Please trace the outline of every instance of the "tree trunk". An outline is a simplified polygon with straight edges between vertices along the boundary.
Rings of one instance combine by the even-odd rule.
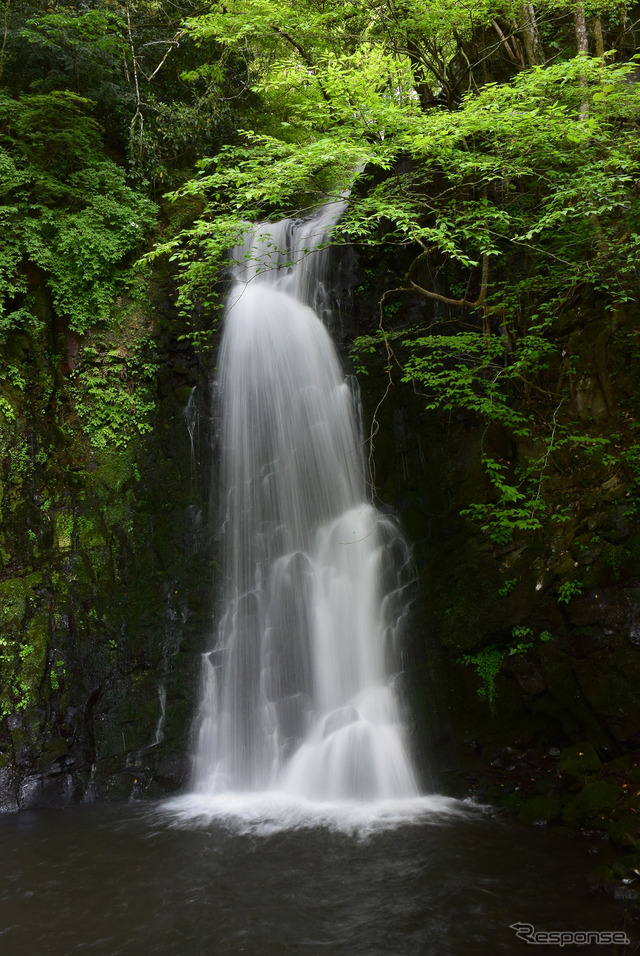
[[[520,17],[523,43],[527,60],[527,64],[530,68],[543,62],[543,53],[538,30],[533,4],[523,4],[520,9],[519,13]]]
[[[604,46],[604,42],[602,24],[600,17],[596,17],[593,22],[593,33],[596,51],[596,55],[601,58],[604,58],[605,51]]]
[[[0,49],[0,79],[2,78],[4,63],[4,57],[8,34],[8,23],[10,4],[10,0],[6,0],[4,14],[3,32],[2,43]]]
[[[575,33],[576,37],[577,53],[588,54],[588,40],[586,19],[584,5],[582,0],[577,4],[575,18]]]
[[[579,0],[576,8],[575,21],[575,31],[577,51],[578,54],[588,55],[588,43],[587,26],[583,0]],[[585,120],[589,111],[588,101],[585,99],[581,105],[580,114],[580,119]],[[580,88],[586,88],[586,82],[583,77],[580,81]]]

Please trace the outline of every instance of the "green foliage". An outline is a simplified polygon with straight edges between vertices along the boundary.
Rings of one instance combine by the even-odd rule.
[[[381,301],[379,332],[358,338],[352,353],[357,372],[366,372],[365,355],[382,347],[390,374],[417,388],[429,410],[462,411],[480,424],[494,425],[536,452],[505,463],[487,449],[484,459],[490,484],[485,499],[474,503],[466,513],[498,546],[540,529],[548,517],[543,485],[563,440],[556,413],[567,398],[574,372],[568,331],[580,313],[576,304],[596,299],[605,313],[636,297],[640,207],[635,184],[640,153],[637,87],[628,80],[632,65],[575,53],[575,30],[565,30],[576,9],[560,2],[545,10],[545,24],[555,23],[547,36],[521,7],[480,2],[467,10],[462,25],[457,4],[444,0],[428,7],[412,0],[398,7],[382,0],[366,5],[258,0],[219,6],[187,23],[192,36],[246,56],[251,84],[263,103],[263,117],[211,161],[201,162],[197,176],[172,196],[201,203],[202,213],[195,224],[158,247],[179,269],[182,305],[188,310],[194,297],[210,302],[224,256],[252,223],[298,214],[351,188],[347,208],[330,241],[406,248],[409,268],[394,290],[393,307]],[[429,309],[421,326],[403,330],[401,298],[421,295]],[[493,57],[497,50],[512,63],[506,77]],[[525,50],[525,28],[541,33],[531,50]],[[437,89],[445,95],[450,110],[435,106]],[[606,5],[598,15],[617,17]],[[545,42],[553,49],[543,66]],[[488,45],[486,30],[498,39]]]
[[[534,645],[532,641],[524,642],[522,639],[533,637],[533,632],[531,628],[519,624],[512,629],[512,637],[516,639],[520,639],[520,643],[509,648],[508,654],[511,655],[523,653]]]
[[[150,345],[144,338],[134,343],[136,348],[109,348],[108,342],[98,340],[95,345],[83,349],[79,366],[72,374],[72,391],[81,425],[94,448],[100,449],[125,447],[135,436],[150,432],[153,427],[153,415],[156,405],[154,390],[155,378],[158,368],[151,358]]]
[[[71,328],[81,333],[93,324],[108,319],[113,298],[131,281],[130,262],[133,253],[140,248],[155,219],[156,205],[126,184],[124,171],[104,157],[97,123],[87,115],[88,102],[68,92],[23,96],[18,102],[0,94],[0,164],[6,175],[0,194],[0,221],[6,253],[0,264],[0,332],[13,331],[35,322],[28,309],[20,304],[27,292],[27,267],[42,270],[57,313],[67,318]]]
[[[637,519],[640,515],[640,444],[636,442],[632,442],[623,452],[621,456],[621,460],[626,467],[630,476],[630,484],[629,501],[627,511],[629,517]]]
[[[16,101],[4,96],[0,102],[0,122],[4,128],[4,140],[14,154],[21,158],[25,168],[35,167],[41,173],[34,184],[36,194],[41,191],[46,198],[65,196],[65,178],[95,161],[102,151],[100,125],[87,113],[91,106],[88,100],[68,91],[55,91],[48,94],[30,94]]]
[[[491,312],[509,311],[503,352],[518,324],[513,313],[520,294],[541,294],[540,315],[550,316],[558,295],[565,297],[568,286],[590,284],[619,301],[629,294],[624,285],[635,256],[635,232],[620,244],[619,213],[638,209],[631,187],[638,151],[634,127],[636,92],[625,80],[628,69],[582,58],[518,75],[511,84],[487,85],[477,96],[468,96],[457,112],[423,111],[411,91],[416,79],[409,68],[401,78],[397,76],[398,61],[389,62],[366,44],[359,52],[378,73],[377,83],[359,87],[360,69],[353,68],[349,56],[335,64],[346,100],[324,85],[312,116],[307,108],[291,136],[297,106],[291,102],[286,137],[248,131],[245,145],[229,147],[183,191],[210,203],[199,225],[183,234],[185,263],[192,263],[195,247],[218,259],[248,221],[288,212],[353,180],[356,187],[337,237],[417,245],[421,261],[431,272],[452,266],[474,269],[483,254],[489,256],[492,272],[499,271],[499,260],[518,249],[540,259],[536,270],[518,271],[508,283],[496,277],[492,285]],[[378,174],[393,169],[401,156],[411,158],[408,171],[390,176]],[[588,119],[578,121],[585,99],[589,102]],[[185,282],[199,281],[202,276],[186,271]],[[540,344],[540,337],[524,344],[528,352]],[[354,121],[354,110],[368,117],[368,123]],[[368,131],[385,129],[383,140]],[[603,100],[593,98],[611,87]],[[399,82],[398,95],[388,93]],[[597,238],[597,256],[590,253]]]
[[[66,674],[66,668],[63,660],[57,659],[50,669],[50,673],[49,675],[51,688],[54,692],[60,689],[61,681]]]
[[[28,94],[72,93],[92,101],[104,127],[110,147],[128,160],[131,173],[140,184],[151,182],[155,188],[181,180],[181,170],[202,155],[217,151],[222,135],[232,139],[237,124],[236,113],[249,99],[245,60],[228,50],[222,63],[219,47],[205,39],[196,44],[183,30],[181,21],[200,7],[195,0],[176,0],[169,5],[149,0],[139,0],[134,4],[110,0],[92,0],[87,4],[56,3],[45,8],[36,0],[11,0],[5,6],[2,78],[16,98]],[[181,75],[192,74],[201,56],[211,65],[206,75],[185,82]]]
[[[513,484],[506,478],[507,466],[485,456],[483,462],[487,470],[494,493],[494,500],[489,502],[477,502],[460,512],[477,523],[496,545],[503,545],[509,543],[516,532],[532,532],[542,528],[542,518],[546,511],[545,504],[539,493],[539,480],[536,488],[536,476],[530,472],[522,475],[519,484]]]
[[[0,717],[5,717],[16,710],[25,710],[36,701],[45,662],[48,627],[48,611],[43,609],[33,614],[33,606],[39,605],[38,589],[42,582],[40,574],[32,574],[24,577],[16,576],[3,581],[0,588]]]
[[[75,176],[73,184],[85,193],[87,200],[83,209],[65,216],[58,226],[55,254],[50,257],[44,249],[39,260],[49,266],[53,301],[58,313],[70,316],[70,327],[81,332],[94,323],[108,319],[112,301],[132,279],[132,272],[123,267],[128,256],[143,245],[145,232],[152,227],[156,210],[154,204],[125,185],[124,173],[112,164],[102,163]]]
[[[564,582],[558,586],[558,603],[568,604],[572,599],[580,595],[583,589],[583,583],[579,581],[572,581],[574,580]]]
[[[506,653],[505,649],[492,645],[473,655],[464,655],[459,659],[460,663],[473,666],[482,685],[478,688],[478,696],[488,701],[492,714],[495,710],[495,682]]]
[[[0,396],[0,411],[8,422],[16,422],[16,416],[13,407],[9,401],[5,397]]]
[[[632,557],[632,551],[620,545],[609,544],[603,549],[602,558],[603,563],[611,568],[614,577],[616,581],[620,580],[622,565]]]
[[[28,4],[18,3],[17,15],[22,15],[20,23],[15,22],[15,32],[9,36],[8,53],[10,71],[12,56],[22,58],[23,80],[44,92],[65,88],[69,81],[69,74],[73,71],[77,92],[82,95],[99,96],[113,108],[118,109],[114,94],[118,84],[117,62],[122,62],[127,53],[125,21],[117,5],[94,4],[92,8],[79,9],[56,2],[56,10],[36,10]]]
[[[554,347],[539,334],[531,334],[521,337],[517,356],[509,355],[509,339],[498,336],[484,335],[472,330],[448,335],[433,334],[405,339],[401,345],[410,352],[404,363],[402,381],[418,383],[428,396],[427,408],[448,410],[455,407],[472,411],[486,421],[498,423],[508,428],[516,435],[529,434],[532,419],[512,406],[509,400],[512,394],[509,385],[523,381],[523,376],[532,376],[545,369]]]
[[[496,681],[504,660],[508,657],[524,654],[534,648],[536,641],[533,629],[523,625],[517,625],[512,630],[511,637],[519,642],[506,646],[490,645],[473,655],[465,654],[458,659],[458,663],[474,667],[477,675],[481,683],[477,692],[479,697],[487,701],[493,715],[496,711]],[[538,636],[538,640],[545,643],[552,639],[552,635],[544,629]]]

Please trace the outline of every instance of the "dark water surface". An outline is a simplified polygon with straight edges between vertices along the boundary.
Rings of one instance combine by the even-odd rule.
[[[272,822],[233,822],[223,815],[185,819],[150,805],[90,805],[63,811],[41,810],[0,817],[0,956],[65,956],[76,953],[190,956],[194,954],[330,954],[336,956],[427,954],[453,956],[561,952],[557,946],[531,946],[516,938],[510,923],[531,923],[539,930],[626,930],[633,943],[627,946],[564,947],[563,952],[635,953],[637,933],[625,925],[621,906],[590,888],[588,873],[598,861],[589,845],[541,828],[525,829],[496,815],[462,808],[460,812],[450,806],[443,812],[429,812],[412,821],[363,826],[344,821],[336,826],[310,820],[280,828]]]

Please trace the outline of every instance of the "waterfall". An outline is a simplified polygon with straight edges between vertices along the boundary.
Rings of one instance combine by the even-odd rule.
[[[278,790],[307,800],[376,800],[417,795],[416,778],[407,749],[397,689],[399,664],[398,638],[406,615],[408,549],[394,521],[378,513],[367,501],[363,457],[353,394],[343,375],[334,345],[319,315],[327,314],[326,258],[320,247],[342,211],[342,203],[330,203],[311,218],[256,228],[243,247],[234,250],[235,280],[227,300],[218,365],[221,425],[221,515],[223,538],[223,593],[214,649],[204,654],[199,734],[195,764],[195,789],[201,793]]]

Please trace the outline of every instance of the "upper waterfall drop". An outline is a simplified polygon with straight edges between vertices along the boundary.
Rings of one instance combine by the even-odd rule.
[[[394,523],[367,504],[362,451],[354,401],[329,334],[316,313],[326,310],[324,257],[319,248],[342,211],[342,203],[332,203],[304,221],[288,220],[253,232],[245,247],[234,250],[235,280],[227,301],[218,366],[221,401],[221,507],[223,527],[223,596],[215,648],[204,655],[203,686],[194,786],[202,793],[277,789],[308,800],[375,800],[418,795],[418,786],[406,745],[396,688],[398,629],[406,613],[406,570],[410,564],[407,546]]]

